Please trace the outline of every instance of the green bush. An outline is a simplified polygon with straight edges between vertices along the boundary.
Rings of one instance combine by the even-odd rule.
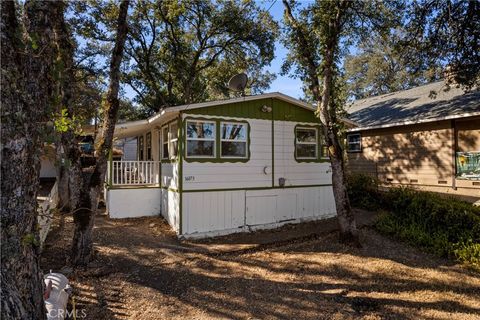
[[[348,181],[347,188],[351,205],[354,207],[360,208],[368,210],[376,210],[382,208],[382,197],[379,190],[378,185],[378,181],[374,178],[368,175],[362,174],[352,174],[348,176]]]
[[[383,202],[388,213],[380,214],[375,227],[382,232],[402,239],[414,245],[423,247],[441,256],[453,257],[461,261],[470,263],[480,268],[480,208],[468,203],[451,197],[447,197],[434,193],[422,192],[407,188],[392,188],[383,195]]]

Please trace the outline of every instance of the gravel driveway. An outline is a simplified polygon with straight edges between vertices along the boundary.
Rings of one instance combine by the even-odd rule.
[[[301,233],[302,229],[311,230],[311,226],[290,226],[252,236],[239,235],[203,242],[183,242],[178,240],[163,220],[159,218],[112,220],[100,215],[96,221],[96,257],[88,269],[70,274],[74,290],[76,309],[85,309],[88,319],[450,319],[480,319],[480,275],[450,261],[438,258],[401,243],[388,239],[367,226],[361,228],[362,248],[351,248],[338,244],[336,231],[329,230],[316,234]],[[48,238],[42,260],[42,269],[58,271],[63,267],[72,235],[72,218],[66,217],[63,226],[54,228]],[[269,237],[285,241],[260,241]]]

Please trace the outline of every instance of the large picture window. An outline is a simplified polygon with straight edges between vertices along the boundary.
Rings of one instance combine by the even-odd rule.
[[[361,135],[360,133],[356,133],[354,134],[347,134],[347,147],[347,152],[361,152],[362,148],[361,143]]]
[[[296,159],[317,159],[318,145],[318,139],[317,128],[297,127],[295,131],[295,136],[296,142],[295,147]]]
[[[221,129],[220,133],[221,143],[220,147],[221,149],[221,158],[247,158],[247,124],[243,123],[225,122],[221,122]]]
[[[216,129],[216,125],[214,121],[192,120],[186,120],[186,156],[193,158],[211,158],[215,157],[215,149]]]

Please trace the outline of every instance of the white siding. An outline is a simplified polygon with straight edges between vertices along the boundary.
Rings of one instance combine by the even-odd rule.
[[[179,164],[175,162],[173,163],[162,163],[161,166],[161,186],[164,187],[174,189],[178,189],[179,165]]]
[[[245,203],[245,191],[223,191],[221,192],[204,192],[184,193],[182,199],[183,221],[183,229],[182,233],[186,234],[234,229],[243,227],[244,223]]]
[[[290,186],[308,185],[331,184],[330,163],[315,163],[297,162],[295,159],[295,135],[294,131],[296,125],[301,125],[302,123],[283,121],[274,121],[274,164],[275,186],[279,186],[279,178],[286,178],[285,185]]]
[[[333,199],[333,192],[331,186],[325,186],[321,187],[290,188],[284,189],[256,190],[247,191],[246,196],[246,207],[247,225],[251,226],[288,221],[302,220],[312,218],[325,218],[335,215],[335,205]]]
[[[336,211],[331,186],[322,186],[318,187],[306,187],[279,189],[227,191],[199,192],[183,193],[183,226],[182,235],[186,237],[202,237],[256,229],[275,227],[285,223],[297,223],[303,221],[327,218],[334,216]]]
[[[111,218],[126,218],[160,215],[160,200],[161,188],[138,188],[134,189],[126,188],[124,189],[113,189],[107,190],[107,210]]]
[[[272,177],[271,172],[272,168],[271,137],[271,121],[265,120],[234,118],[221,118],[233,120],[248,121],[250,126],[250,160],[246,163],[204,163],[183,161],[183,190],[217,189],[242,188],[263,187],[268,187],[272,185]],[[269,170],[268,174],[263,173],[266,166]]]
[[[178,192],[171,191],[166,189],[162,189],[161,194],[161,211],[162,215],[168,222],[172,226],[175,231],[179,232],[179,210],[180,196]]]

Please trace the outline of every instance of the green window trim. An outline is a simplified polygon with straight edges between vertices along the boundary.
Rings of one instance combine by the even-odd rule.
[[[207,121],[215,123],[215,136],[214,157],[191,157],[187,156],[186,143],[186,134],[182,138],[181,142],[183,147],[182,149],[185,154],[182,154],[183,160],[188,163],[245,163],[249,161],[251,156],[250,149],[250,141],[251,143],[250,134],[251,128],[249,122],[244,120],[227,119],[223,118],[215,117],[210,118],[200,117],[186,117],[183,121],[182,126],[182,130],[186,133],[186,129],[187,121]],[[247,153],[246,157],[221,157],[221,134],[220,130],[221,126],[221,123],[230,123],[245,124],[247,131],[246,143]]]
[[[297,124],[294,128],[294,158],[297,163],[319,163],[330,162],[330,159],[326,156],[323,155],[323,150],[324,143],[322,143],[321,126],[319,125]],[[297,129],[303,129],[301,128],[308,129],[316,129],[316,158],[305,158],[297,157]]]
[[[248,154],[248,149],[249,149],[247,136],[246,135],[244,140],[228,139],[226,139],[222,138],[222,135],[223,125],[227,125],[231,124],[236,125],[240,125],[245,127],[248,133],[249,130],[248,123],[239,121],[220,121],[220,125],[218,129],[220,132],[220,144],[219,142],[220,147],[219,152],[221,160],[222,159],[247,159],[249,155]],[[245,155],[243,156],[229,156],[223,155],[223,142],[230,143],[244,143],[245,145]]]
[[[185,131],[185,159],[215,159],[218,151],[217,148],[218,147],[216,141],[217,137],[218,125],[217,121],[213,120],[195,119],[196,120],[190,119],[186,119],[184,127]],[[204,137],[188,138],[187,133],[188,135],[187,128],[189,123],[193,123],[198,124],[200,123],[210,125],[208,124],[212,124],[213,128],[212,132],[213,136],[211,137]],[[208,142],[212,145],[211,155],[200,155],[188,156],[188,142],[190,141],[197,141],[197,142],[201,141]]]

